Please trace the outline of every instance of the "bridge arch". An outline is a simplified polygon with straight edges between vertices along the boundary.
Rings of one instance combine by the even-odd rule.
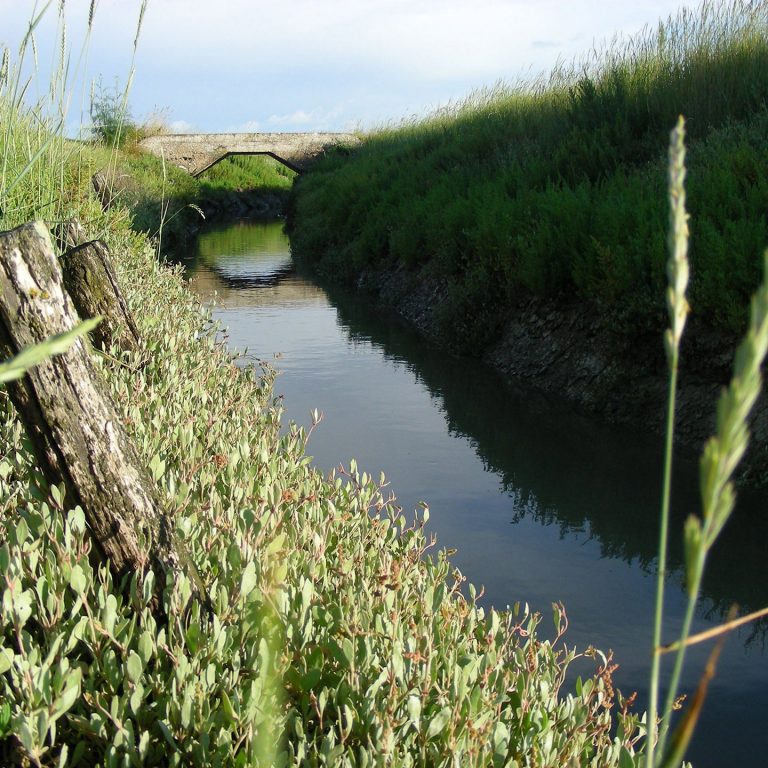
[[[230,157],[255,156],[271,157],[272,158],[296,173],[301,174],[304,170],[291,162],[279,156],[273,152],[265,151],[251,151],[247,152],[239,151],[228,151],[223,154],[211,160],[206,166],[198,168],[192,175],[198,177],[206,171],[210,169],[222,161]]]
[[[151,153],[164,157],[165,161],[181,167],[195,176],[214,165],[226,156],[256,154],[269,155],[299,173],[304,171],[330,148],[337,146],[352,146],[361,142],[357,135],[345,133],[316,133],[247,133],[207,134],[170,134],[147,137],[140,142],[138,146]]]

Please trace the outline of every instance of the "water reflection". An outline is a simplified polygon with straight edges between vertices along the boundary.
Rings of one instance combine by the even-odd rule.
[[[600,557],[616,558],[652,571],[658,543],[658,508],[661,491],[662,440],[636,430],[603,425],[573,412],[570,405],[542,393],[517,388],[494,371],[472,360],[452,358],[437,350],[424,350],[424,341],[396,325],[387,327],[356,297],[323,282],[326,295],[338,311],[339,321],[353,338],[370,340],[392,359],[407,360],[416,378],[425,384],[443,412],[450,433],[470,440],[486,470],[498,474],[502,491],[518,499],[511,523],[528,516],[545,525],[557,525],[562,536],[586,533],[600,544]],[[737,510],[714,551],[702,589],[711,604],[703,610],[724,617],[734,602],[746,613],[768,605],[768,581],[764,577],[768,523],[764,493],[742,490]],[[682,578],[682,524],[688,514],[698,512],[697,463],[693,457],[681,453],[676,456],[672,530],[670,565]]]
[[[206,233],[188,266],[193,288],[206,298],[216,291],[221,305],[215,313],[229,329],[230,343],[262,359],[280,353],[277,389],[284,394],[289,416],[306,424],[309,410],[321,408],[327,417],[309,444],[317,466],[326,470],[354,456],[361,467],[376,474],[385,469],[405,509],[427,499],[433,512],[430,522],[443,546],[458,547],[454,562],[486,591],[485,601],[502,607],[520,599],[545,612],[552,601],[563,600],[571,617],[570,643],[614,649],[622,667],[617,678],[622,688],[642,690],[647,675],[661,457],[659,440],[637,432],[596,424],[555,399],[512,387],[497,374],[470,360],[458,360],[426,345],[394,319],[372,311],[364,298],[320,285],[294,267],[279,224],[242,224]],[[761,639],[745,629],[727,645],[691,756],[699,767],[729,764],[760,765],[756,750],[765,746],[761,725],[768,713],[763,694],[768,678]],[[711,559],[696,627],[711,626],[735,601],[746,611],[768,604],[763,558],[768,527],[761,498],[745,495]],[[679,531],[685,515],[697,509],[694,461],[682,456],[677,459],[674,531]],[[665,634],[671,638],[683,612],[679,540],[671,546],[675,582],[666,593],[670,619]],[[695,685],[695,670],[703,665],[703,649],[691,653],[687,685]]]

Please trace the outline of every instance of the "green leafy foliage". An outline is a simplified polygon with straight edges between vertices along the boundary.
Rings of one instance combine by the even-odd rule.
[[[235,155],[227,157],[201,174],[199,178],[202,194],[210,195],[220,191],[259,189],[280,192],[284,192],[290,189],[296,174],[279,161],[267,155]]]
[[[305,434],[294,427],[281,433],[279,401],[271,400],[271,375],[237,368],[216,340],[214,330],[176,274],[157,265],[153,251],[132,234],[112,228],[109,241],[150,354],[147,358],[115,350],[99,360],[123,419],[164,493],[166,508],[189,549],[213,599],[213,614],[206,615],[186,579],[164,585],[163,602],[167,620],[159,623],[149,610],[153,582],[116,584],[106,567],[93,565],[83,513],[69,504],[63,489],[44,486],[8,401],[2,399],[0,486],[0,569],[4,575],[0,622],[0,698],[10,706],[10,726],[24,754],[43,765],[56,763],[65,744],[71,764],[121,765],[388,764],[537,765],[618,765],[643,729],[634,715],[615,716],[608,661],[594,655],[599,672],[569,692],[564,682],[567,669],[581,656],[537,635],[539,618],[519,606],[508,612],[485,611],[460,589],[463,581],[442,552],[430,555],[420,520],[408,524],[391,497],[356,465],[328,480],[310,466],[304,454]],[[564,614],[556,611],[556,627],[563,628]],[[265,744],[278,752],[265,761]]]

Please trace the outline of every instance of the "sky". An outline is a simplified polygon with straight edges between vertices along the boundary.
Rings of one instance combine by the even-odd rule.
[[[684,7],[696,8],[700,3],[681,0],[285,0],[148,0],[139,37],[129,101],[132,118],[141,121],[158,113],[175,132],[368,130],[426,114],[500,81],[515,82],[550,70],[557,62],[577,59],[617,35],[633,35]],[[129,77],[141,0],[97,0],[93,28],[85,60],[80,56],[91,0],[65,0],[64,7],[73,84],[69,128],[87,120],[88,92],[100,76],[102,86],[123,88]],[[16,52],[35,8],[35,0],[0,0],[0,42]],[[35,31],[39,70],[46,74],[59,47],[56,26],[60,0],[54,0]],[[42,77],[36,92],[44,98],[47,80]],[[38,11],[46,0],[37,0]]]

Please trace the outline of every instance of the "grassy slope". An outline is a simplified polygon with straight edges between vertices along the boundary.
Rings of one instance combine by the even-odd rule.
[[[160,266],[146,238],[131,231],[128,211],[115,208],[103,214],[90,193],[90,170],[102,164],[86,147],[47,141],[36,120],[10,116],[1,98],[3,172],[0,188],[1,230],[33,217],[82,219],[89,235],[105,237],[142,335],[146,353],[95,356],[121,415],[214,599],[213,616],[204,615],[184,579],[165,586],[165,620],[157,623],[137,582],[116,584],[107,568],[94,562],[82,513],[69,505],[63,490],[46,487],[5,392],[0,392],[0,722],[0,762],[42,765],[274,765],[463,765],[612,766],[632,764],[633,722],[614,712],[609,670],[595,676],[569,694],[563,680],[573,655],[532,633],[537,621],[523,612],[486,612],[460,595],[458,578],[443,554],[429,556],[420,523],[410,528],[378,485],[355,470],[329,481],[308,466],[302,432],[280,433],[280,407],[270,399],[270,376],[238,369],[216,340],[209,319],[186,290],[179,274]],[[31,157],[30,173],[10,191]]]
[[[743,325],[749,295],[759,280],[760,254],[768,239],[768,4],[709,3],[697,17],[687,13],[632,41],[619,41],[582,65],[559,69],[546,80],[482,92],[423,121],[374,132],[352,156],[329,158],[297,183],[292,217],[294,251],[330,273],[354,280],[362,269],[402,266],[447,280],[450,296],[440,312],[443,337],[461,350],[478,350],[494,336],[519,291],[552,296],[566,294],[615,314],[617,325],[627,331],[662,327],[666,225],[665,156],[668,133],[681,112],[687,117],[689,133],[689,200],[693,223],[691,304],[719,327],[734,331]]]

